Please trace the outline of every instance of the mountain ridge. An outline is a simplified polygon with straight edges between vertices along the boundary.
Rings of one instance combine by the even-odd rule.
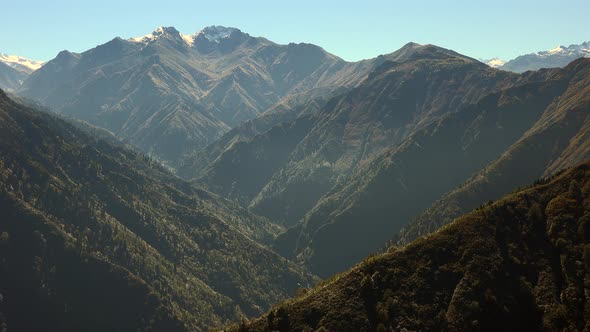
[[[574,159],[564,162],[547,173],[537,171],[555,154],[560,155],[571,137],[576,137],[578,148],[576,158],[590,158],[585,149],[588,142],[583,130],[576,136],[575,127],[584,122],[588,105],[583,93],[590,85],[586,78],[590,65],[590,59],[579,59],[563,69],[544,70],[522,76],[517,85],[488,96],[456,113],[448,114],[439,121],[418,130],[399,145],[393,147],[353,175],[350,180],[334,188],[316,204],[301,223],[281,235],[275,243],[278,251],[302,261],[318,274],[325,276],[345,268],[344,261],[352,263],[377,250],[388,241],[397,241],[395,234],[404,226],[399,243],[406,244],[416,238],[416,229],[421,236],[433,231],[479,205],[508,193],[515,187],[530,183],[536,178],[549,175],[564,167],[571,166],[581,160]],[[552,128],[543,139],[534,137],[527,145],[530,153],[511,153],[522,139],[543,122],[559,114],[569,116]],[[455,188],[462,193],[458,204],[442,195]],[[503,155],[507,156],[504,167],[490,172],[487,167],[497,162]],[[365,239],[347,247],[338,243],[350,244],[355,237]],[[436,203],[437,214],[425,209]],[[471,188],[464,184],[472,180],[479,186]],[[556,102],[562,102],[564,108],[555,109]],[[436,172],[430,168],[437,164]]]
[[[256,213],[264,215],[291,228],[275,241],[275,249],[287,257],[295,258],[321,275],[326,276],[342,268],[335,269],[331,265],[351,263],[382,246],[393,233],[373,224],[365,225],[363,229],[376,231],[380,240],[372,241],[364,237],[358,246],[351,245],[351,240],[340,242],[350,248],[345,249],[331,241],[314,237],[316,231],[340,227],[345,223],[333,222],[346,210],[350,208],[353,194],[336,195],[340,190],[370,175],[364,166],[370,164],[385,151],[394,148],[414,132],[437,123],[438,119],[477,101],[492,91],[516,84],[523,79],[517,75],[492,69],[474,59],[431,45],[410,44],[398,51],[399,59],[385,61],[357,87],[334,97],[314,112],[280,125],[240,142],[231,140],[221,154],[195,182],[223,196],[240,201]],[[310,243],[313,243],[313,252],[319,255],[320,247],[339,254],[329,259],[323,259],[309,265]],[[336,237],[350,233],[340,228],[331,233]],[[364,246],[353,258],[346,255]],[[357,229],[349,234],[362,235],[365,231]],[[377,218],[357,216],[361,220],[377,220]]]
[[[4,63],[15,69],[19,71],[30,75],[33,71],[37,70],[44,65],[44,62],[33,60],[23,57],[15,55],[11,55],[0,53],[0,62]]]
[[[459,76],[466,74],[471,68],[475,72],[478,71],[485,73],[487,69],[484,65],[470,58],[457,55],[457,54],[451,51],[440,48],[430,45],[420,45],[413,43],[409,43],[404,47],[388,56],[389,57],[397,60],[391,61],[387,60],[374,70],[362,84],[364,87],[361,93],[356,92],[358,95],[370,93],[370,90],[383,89],[389,89],[399,94],[403,94],[402,89],[406,90],[411,89],[410,85],[406,86],[396,85],[397,80],[402,83],[405,79],[403,76],[407,71],[408,81],[416,82],[414,84],[424,84],[425,77],[418,77],[414,78],[409,73],[412,69],[411,67],[415,62],[418,67],[418,65],[423,66],[422,69],[425,72],[428,65],[426,62],[431,61],[440,61],[440,63],[444,63],[446,57],[457,63],[453,64],[448,64],[449,68],[454,65],[459,66],[463,66],[464,63],[466,68],[470,68],[470,69],[465,69],[465,73],[456,74]],[[306,116],[319,124],[315,126],[315,135],[318,137],[307,137],[306,139],[312,146],[316,144],[311,142],[321,142],[326,139],[321,137],[335,131],[329,128],[336,127],[337,121],[341,121],[336,118],[336,115],[320,109],[314,113]],[[417,115],[408,114],[405,118],[401,115],[397,118],[392,118],[386,121],[381,122],[380,118],[389,116],[386,110],[384,109],[378,112],[375,108],[375,122],[375,127],[379,128],[384,126],[388,123],[394,125],[397,123],[409,122],[408,126],[419,125],[419,120],[414,120],[410,117]],[[333,98],[323,107],[329,110],[345,107],[351,108],[347,105],[351,104],[353,98],[352,95],[355,90],[349,92],[334,98]],[[346,114],[354,112],[358,118],[354,118],[350,121],[360,122],[355,125],[350,125],[350,129],[346,130],[352,133],[354,127],[359,127],[363,128],[372,126],[364,122],[360,124],[362,113],[359,105],[355,110],[350,109],[343,111],[338,111],[343,114],[338,115],[344,122],[349,115]],[[441,112],[444,112],[444,102],[440,102],[443,106],[439,107],[433,107],[430,112],[430,114],[426,112],[422,115],[425,119],[432,116],[437,116],[437,110],[442,109]],[[405,132],[411,131],[411,129],[395,129],[395,127],[390,130],[399,130],[398,135],[394,132],[388,135],[394,135],[393,140],[398,140],[405,135]],[[222,191],[216,191],[228,194],[225,190],[229,190],[233,186],[231,178],[219,179],[225,181],[223,185]],[[354,158],[348,156],[345,162],[343,158],[343,165],[338,167],[345,169],[353,162]],[[293,151],[293,158],[300,158],[307,153],[305,149],[300,151]],[[387,86],[385,82],[379,86],[380,83],[385,75],[391,82]],[[352,141],[348,144],[354,149],[359,149],[359,147],[353,147],[357,144]],[[428,60],[428,58],[433,56],[442,58],[438,60]],[[232,150],[225,150],[228,154],[227,158],[234,158],[228,153],[233,153]],[[380,140],[387,141],[388,136],[384,134]],[[204,175],[207,181],[211,180],[211,175]],[[372,106],[367,97],[367,104],[370,107],[376,108],[376,106]],[[318,125],[325,122],[324,128],[320,129]],[[258,205],[253,201],[250,203],[246,200],[244,204],[251,204]],[[382,94],[392,94],[394,93],[384,90]],[[378,107],[383,108],[384,101],[381,101]],[[236,165],[231,167],[236,169],[239,173],[239,167]],[[510,74],[498,74],[507,78]],[[343,137],[338,139],[352,140],[352,138],[347,138]],[[428,106],[419,105],[418,107],[428,108]],[[368,88],[369,84],[374,84],[374,87]],[[246,199],[252,200],[255,197],[247,197]],[[395,98],[395,96],[388,96],[385,98]],[[218,175],[225,177],[224,172]],[[208,187],[215,191],[220,189],[212,189],[215,187]],[[419,64],[420,60],[425,62],[423,64]],[[240,175],[230,175],[235,178]],[[279,216],[273,216],[274,218],[283,218]],[[342,134],[334,133],[338,137]],[[341,127],[342,125],[338,123],[337,127]],[[360,129],[354,129],[357,133]],[[215,173],[220,171],[211,170]],[[372,153],[368,151],[365,153],[369,154]],[[328,160],[328,162],[333,162],[335,161]],[[482,81],[481,84],[487,84]],[[434,96],[433,98],[438,98],[438,96]],[[199,182],[205,184],[207,187],[207,183]],[[399,73],[395,72],[399,69]],[[415,106],[407,106],[411,108]],[[385,130],[388,128],[384,128],[381,130]],[[310,147],[311,150],[316,149]],[[339,154],[342,152],[337,152],[335,153]],[[337,154],[335,158],[339,158]],[[321,160],[317,162],[321,164]],[[218,167],[226,167],[221,165]],[[237,188],[239,191],[239,183]],[[238,192],[238,197],[241,196]],[[217,159],[221,161],[224,159]],[[414,123],[411,121],[417,121]],[[378,136],[376,133],[374,136]],[[308,135],[307,133],[303,135]],[[388,142],[387,144],[392,144]],[[255,190],[260,190],[261,188]],[[472,87],[467,88],[471,89]]]
[[[572,44],[566,47],[567,46],[560,45],[550,50],[541,51],[534,53],[527,54],[519,56],[511,60],[506,61],[496,58],[483,62],[493,67],[514,72],[521,73],[528,71],[538,70],[542,68],[557,68],[564,67],[571,62],[579,58],[585,57],[586,58],[590,57],[590,42],[584,42],[580,44]]]

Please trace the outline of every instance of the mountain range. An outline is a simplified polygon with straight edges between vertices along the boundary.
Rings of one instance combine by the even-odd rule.
[[[489,60],[484,60],[484,62],[492,67],[504,70],[520,73],[531,70],[534,71],[543,68],[559,68],[564,67],[572,61],[582,57],[590,57],[590,42],[585,42],[581,44],[573,44],[569,46],[558,46],[550,50],[518,56],[514,59],[507,61],[496,58]]]
[[[173,166],[182,157],[210,144],[234,127],[245,121],[253,119],[293,96],[303,93],[328,93],[342,87],[355,87],[380,60],[363,61],[350,64],[312,44],[298,44],[280,45],[263,38],[253,37],[234,28],[210,26],[192,35],[183,35],[172,27],[161,27],[146,36],[128,39],[117,38],[95,48],[79,54],[64,51],[31,75],[16,92],[22,96],[39,101],[61,114],[74,117],[109,130],[148,154]]]
[[[208,167],[194,167],[188,162],[189,169],[202,170],[193,182],[248,206],[252,211],[284,224],[289,229],[275,240],[275,250],[309,267],[316,273],[324,277],[343,270],[395,238],[395,234],[437,200],[479,171],[487,171],[486,167],[503,154],[514,157],[513,151],[530,133],[545,132],[551,128],[584,123],[588,105],[586,95],[589,60],[580,60],[563,69],[556,69],[518,75],[492,69],[474,60],[435,46],[410,44],[398,51],[408,57],[384,63],[355,89],[333,98],[318,110],[241,141],[232,135],[219,140],[207,153],[220,153]],[[501,173],[507,179],[492,191],[488,186],[481,197],[469,192],[466,196],[473,200],[460,209],[443,201],[440,210],[450,214],[441,218],[437,214],[432,221],[414,222],[405,228],[423,229],[409,240],[429,232],[489,199],[494,199],[521,185],[587,158],[584,131],[578,132],[573,127],[559,132],[559,145],[537,151],[535,155],[524,155],[519,168]],[[528,158],[538,160],[534,167],[524,161]],[[437,172],[428,171],[432,165],[437,165]],[[536,143],[543,148],[549,141]],[[541,136],[533,135],[534,143]]]
[[[347,62],[312,44],[280,44],[231,28],[213,25],[188,36],[171,27],[161,27],[142,37],[118,38],[81,53],[61,52],[45,65],[14,56],[0,57],[0,229],[0,331],[203,331],[217,328],[244,331],[582,330],[590,328],[586,273],[590,270],[590,202],[590,58],[586,58],[587,43],[524,56],[508,62],[496,58],[488,64],[437,45],[409,43],[394,52],[358,62]]]
[[[396,57],[390,54],[354,63],[345,61],[315,45],[299,44],[279,45],[261,37],[253,37],[234,28],[209,26],[191,35],[184,35],[172,27],[159,27],[148,35],[127,39],[117,38],[80,54],[64,51],[29,77],[14,77],[3,86],[9,89],[17,89],[19,95],[41,102],[58,113],[78,118],[110,131],[173,168],[180,167],[178,161],[217,141],[221,136],[245,121],[252,120],[281,106],[293,98],[301,99],[308,95],[329,95],[335,91],[354,88],[374,69],[387,59],[392,60]],[[551,58],[559,56],[564,65],[576,57],[569,48],[566,53],[553,52]],[[502,69],[520,71],[507,63]]]
[[[227,197],[232,197],[262,214],[289,225],[297,221],[341,177],[385,148],[398,143],[416,128],[428,123],[433,119],[462,105],[474,102],[489,90],[493,90],[511,75],[504,72],[494,71],[474,60],[435,46],[410,43],[398,51],[387,56],[390,60],[386,61],[356,88],[349,92],[336,96],[315,112],[307,112],[295,120],[275,127],[249,141],[236,144],[232,140],[221,138],[215,145],[214,151],[224,151],[220,156],[212,155],[213,163],[200,174],[191,174],[184,168],[178,173],[188,178],[197,178],[196,182]],[[410,92],[418,87],[429,89],[418,96]],[[435,77],[428,71],[434,66],[439,66]],[[188,169],[200,170],[189,162]],[[306,192],[305,196],[297,195],[302,190]],[[448,83],[447,78],[452,78],[454,82]]]

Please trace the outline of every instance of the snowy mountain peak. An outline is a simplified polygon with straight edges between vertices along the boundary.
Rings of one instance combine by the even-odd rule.
[[[488,60],[481,60],[481,62],[482,62],[493,68],[498,68],[502,66],[506,63],[506,61],[496,57]]]
[[[560,45],[548,51],[547,52],[547,53],[551,54],[555,54],[562,53],[567,49],[565,47]]]
[[[557,68],[566,66],[570,62],[583,57],[590,58],[590,42],[585,42],[580,44],[575,44],[568,46],[560,45],[548,50],[522,55],[515,58],[509,61],[496,66],[486,61],[490,66],[500,68],[500,69],[520,73],[531,70],[538,70],[542,68]]]
[[[128,39],[129,41],[142,43],[146,44],[166,34],[180,36],[184,42],[190,46],[193,46],[196,38],[202,36],[211,42],[218,43],[223,39],[228,37],[235,32],[241,32],[239,29],[220,26],[208,26],[192,35],[186,35],[179,32],[173,27],[159,27],[149,34],[142,36]]]
[[[546,51],[542,51],[537,53],[538,56],[545,57],[559,55],[567,56],[588,57],[590,56],[590,42],[585,42],[578,45],[571,45],[567,47],[562,45],[556,47],[550,50]]]
[[[140,37],[130,38],[129,41],[145,43],[148,43],[159,38],[160,37],[167,34],[173,35],[180,35],[181,37],[184,36],[177,31],[174,27],[165,27],[161,26],[157,28],[154,31],[149,34]]]
[[[15,69],[23,72],[30,73],[40,68],[44,63],[39,61],[31,60],[20,56],[14,55],[9,55],[0,53],[0,61]]]
[[[235,28],[219,26],[208,26],[203,29],[195,34],[195,37],[202,35],[210,41],[212,42],[219,43],[222,39],[230,37],[232,33],[236,32],[240,32],[240,30]]]

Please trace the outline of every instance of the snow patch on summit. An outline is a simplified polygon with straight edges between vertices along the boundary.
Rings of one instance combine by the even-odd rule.
[[[180,34],[182,38],[187,44],[188,45],[192,47],[194,44],[195,35],[187,35],[180,33],[182,34]]]
[[[210,41],[216,43],[220,43],[222,39],[230,37],[232,33],[241,31],[239,29],[220,26],[209,26],[191,35],[187,35],[180,33],[179,34],[183,40],[186,44],[192,47],[194,44],[196,38],[201,35]],[[146,44],[152,41],[157,39],[164,34],[174,29],[174,28],[159,27],[151,33],[143,36],[131,38],[128,39],[129,41],[134,42],[142,43]]]
[[[563,53],[565,51],[565,47],[561,46],[559,46],[557,47],[552,49],[546,52],[550,54],[554,54]]]
[[[483,60],[482,62],[493,68],[498,68],[502,66],[506,63],[506,61],[499,58],[493,58],[489,60]]]
[[[558,56],[562,56],[585,57],[590,57],[590,42],[586,42],[578,45],[571,45],[567,47],[562,45],[556,47],[550,50],[538,52],[539,53],[535,54],[541,57]]]
[[[130,38],[129,40],[134,42],[138,42],[147,43],[156,39],[163,34],[165,30],[164,27],[160,26],[151,33],[140,37]]]
[[[17,70],[26,72],[30,73],[38,69],[45,64],[44,62],[32,60],[20,56],[14,55],[9,55],[0,53],[0,61]]]
[[[195,34],[195,37],[201,35],[202,35],[210,41],[212,42],[219,43],[222,39],[230,37],[233,32],[240,31],[235,28],[231,28],[220,26],[209,26],[200,31]]]

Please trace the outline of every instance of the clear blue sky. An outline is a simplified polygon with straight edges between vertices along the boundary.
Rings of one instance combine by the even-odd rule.
[[[184,34],[192,33],[208,25],[220,25],[236,27],[255,36],[263,36],[278,43],[299,42],[314,43],[347,60],[357,60],[391,52],[410,41],[436,44],[476,58],[500,57],[508,60],[518,55],[552,48],[560,44],[577,44],[590,39],[590,0],[409,0],[373,0],[341,1],[322,0],[258,1],[211,0],[205,1],[153,0],[76,0],[1,0],[0,5],[0,52],[20,55],[39,60],[50,60],[61,50],[81,52],[118,36],[126,38],[147,34],[159,26],[174,26]]]

